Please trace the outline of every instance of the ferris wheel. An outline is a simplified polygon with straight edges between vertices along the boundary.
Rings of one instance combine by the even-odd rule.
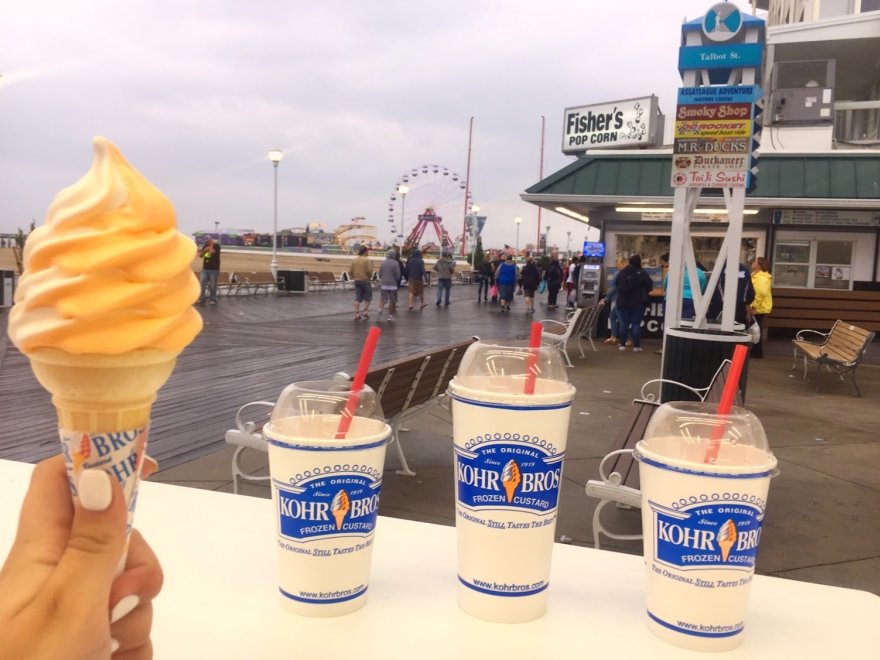
[[[392,238],[398,239],[409,247],[417,245],[424,229],[424,218],[433,215],[437,220],[438,241],[444,247],[451,247],[454,238],[458,234],[465,210],[471,203],[471,193],[467,189],[466,179],[449,168],[439,165],[424,165],[414,168],[399,177],[390,196],[388,206],[388,224]]]

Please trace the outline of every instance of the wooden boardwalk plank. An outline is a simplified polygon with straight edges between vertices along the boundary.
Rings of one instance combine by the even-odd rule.
[[[353,321],[351,290],[297,295],[263,295],[252,297],[223,297],[216,306],[199,306],[205,322],[204,330],[180,357],[172,377],[161,390],[153,412],[149,451],[165,469],[223,448],[225,431],[233,425],[237,407],[251,400],[275,400],[283,387],[294,381],[327,378],[339,371],[353,372],[368,328],[376,323],[379,292],[375,294],[370,323]],[[375,365],[476,336],[502,339],[527,336],[532,318],[524,314],[521,305],[509,314],[499,314],[497,306],[475,303],[476,287],[454,286],[450,307],[434,307],[433,290],[426,291],[427,309],[411,312],[399,307],[396,321],[379,323],[383,332],[374,360]],[[0,399],[5,413],[0,417],[0,458],[35,462],[58,452],[55,415],[48,395],[35,381],[26,358],[5,341],[7,310],[2,310],[2,335],[0,339]],[[564,318],[563,310],[555,310],[559,318]]]

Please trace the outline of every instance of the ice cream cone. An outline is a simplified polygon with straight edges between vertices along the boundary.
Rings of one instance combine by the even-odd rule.
[[[502,472],[502,486],[504,487],[508,504],[512,502],[515,492],[521,481],[521,471],[515,460],[511,459],[506,463]]]
[[[83,469],[101,468],[119,480],[127,504],[130,505],[138,490],[143,456],[146,448],[151,408],[159,388],[166,382],[174,367],[176,356],[156,349],[139,350],[119,355],[73,354],[55,348],[40,348],[29,354],[31,366],[38,380],[51,394],[58,418],[60,438],[74,492]],[[128,506],[128,530],[132,527],[134,507]],[[124,553],[119,567],[124,567]]]
[[[347,514],[347,510],[342,510],[340,511],[334,511],[333,513],[335,520],[337,529],[341,529],[345,518]]]
[[[737,530],[735,524],[732,520],[727,520],[721,527],[717,535],[717,541],[722,554],[722,561],[726,562],[730,552],[737,539]]]
[[[350,508],[350,498],[345,490],[340,490],[334,497],[331,504],[331,511],[335,519],[337,529],[341,529],[345,518]]]
[[[150,413],[157,392],[172,373],[177,355],[156,349],[143,349],[116,355],[86,354],[77,355],[56,348],[39,348],[29,354],[31,367],[39,381],[51,394],[61,428],[89,433],[116,432],[144,426],[149,421]]]

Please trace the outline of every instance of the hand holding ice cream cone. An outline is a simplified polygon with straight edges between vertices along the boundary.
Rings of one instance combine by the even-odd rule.
[[[75,495],[78,475],[85,469],[100,468],[115,475],[129,500],[137,487],[148,432],[151,409],[158,391],[171,375],[177,357],[201,329],[201,319],[191,306],[198,296],[198,285],[190,265],[196,245],[177,231],[174,211],[168,199],[125,161],[118,149],[104,138],[94,138],[95,157],[90,171],[77,183],[59,193],[47,212],[45,223],[30,234],[24,250],[24,267],[9,320],[9,338],[29,359],[37,379],[51,394],[57,413],[64,454]]]

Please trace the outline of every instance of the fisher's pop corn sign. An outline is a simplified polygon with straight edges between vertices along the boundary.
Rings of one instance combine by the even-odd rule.
[[[664,117],[659,114],[657,96],[631,99],[596,105],[571,107],[564,110],[562,151],[567,154],[583,152],[588,149],[603,148],[618,148],[638,146],[656,146],[662,139]]]

